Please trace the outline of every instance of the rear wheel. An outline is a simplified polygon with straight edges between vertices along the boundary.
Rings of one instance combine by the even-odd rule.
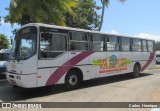
[[[139,65],[135,65],[133,69],[132,77],[135,78],[139,77],[140,75],[140,66]]]
[[[74,89],[78,87],[80,83],[80,76],[79,72],[75,71],[76,70],[72,70],[68,72],[65,79],[65,86],[66,88],[72,90],[70,89]]]

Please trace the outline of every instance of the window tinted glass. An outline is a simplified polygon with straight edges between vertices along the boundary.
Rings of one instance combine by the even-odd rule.
[[[144,52],[147,52],[147,41],[146,40],[142,40],[142,47]]]
[[[156,57],[160,58],[160,55],[156,55]]]
[[[87,37],[87,33],[81,32],[70,32],[70,40],[81,41],[87,41],[88,40]]]
[[[119,42],[118,37],[114,36],[108,36],[107,41],[107,51],[120,51],[120,46]]]
[[[91,50],[94,51],[104,51],[104,37],[106,36],[99,34],[92,34],[90,35],[91,39]]]
[[[130,51],[130,47],[131,41],[130,43],[130,38],[128,38],[122,37],[122,51]]]
[[[51,33],[47,35],[43,34],[41,34],[41,40],[40,44],[41,56],[43,58],[54,58],[60,55],[65,51],[67,50],[66,39],[66,35],[62,34],[57,34]]]
[[[153,52],[154,50],[153,51],[154,47],[154,42],[152,41],[148,41],[148,50],[149,52]]]
[[[71,32],[69,33],[70,39],[69,41],[70,43],[69,42],[70,50],[83,51],[87,51],[88,49],[88,35],[87,37],[88,34],[84,32]]]
[[[142,47],[141,40],[139,39],[133,39],[132,51],[142,52],[140,51],[142,51]]]

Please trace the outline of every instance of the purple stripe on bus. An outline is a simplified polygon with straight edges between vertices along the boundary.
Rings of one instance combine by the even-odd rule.
[[[94,53],[95,52],[83,52],[79,54],[72,58],[66,62],[61,66],[52,74],[51,75],[47,81],[46,83],[46,87],[48,85],[52,85],[57,83],[64,74],[68,72],[67,71],[73,67],[81,61],[87,57]]]
[[[150,64],[154,58],[155,54],[155,52],[151,52],[150,55],[149,59],[146,63],[141,69],[141,71],[144,71]]]

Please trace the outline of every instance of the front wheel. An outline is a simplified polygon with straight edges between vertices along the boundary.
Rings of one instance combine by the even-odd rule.
[[[66,88],[72,90],[70,89],[74,89],[78,87],[80,83],[80,76],[78,72],[73,70],[72,70],[68,72],[65,79],[65,86]]]
[[[132,77],[135,78],[139,77],[140,75],[140,67],[141,66],[135,65],[133,69]]]

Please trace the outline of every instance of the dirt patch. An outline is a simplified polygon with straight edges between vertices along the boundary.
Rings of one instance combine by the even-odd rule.
[[[159,102],[160,100],[160,89],[158,88],[156,88],[151,94],[151,96],[150,101],[153,102]]]

